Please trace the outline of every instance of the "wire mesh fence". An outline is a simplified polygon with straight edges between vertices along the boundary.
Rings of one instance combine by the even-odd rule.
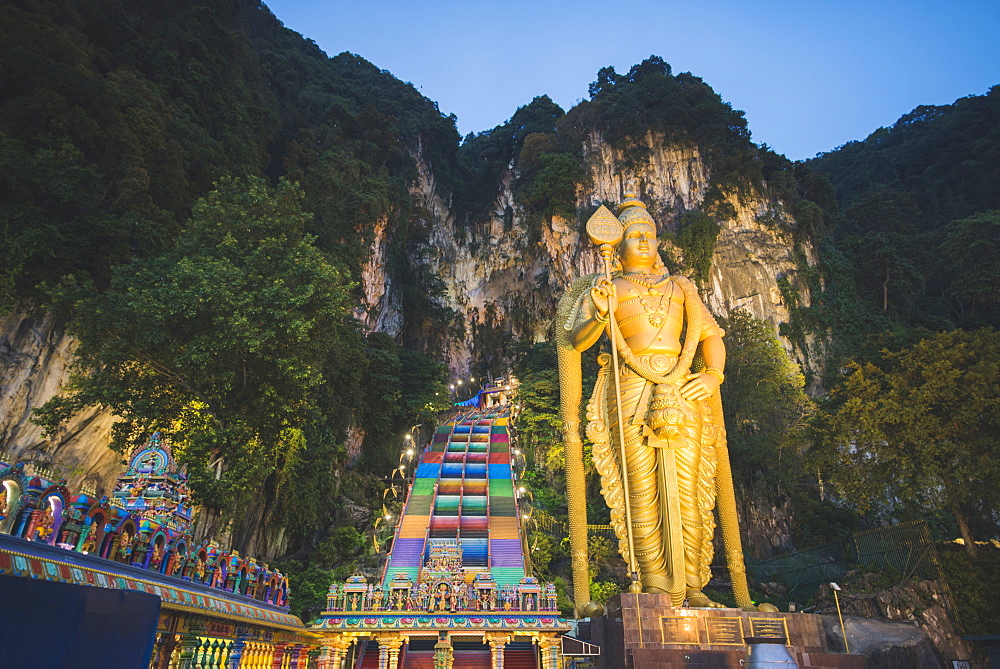
[[[569,535],[566,523],[556,518],[543,510],[536,509],[531,512],[531,524],[528,525],[532,529],[546,533],[556,538],[561,538]],[[604,524],[588,524],[587,527],[588,536],[601,536],[611,540],[616,540],[616,536],[612,526]]]
[[[930,528],[925,521],[912,521],[891,526],[875,528],[855,533],[850,539],[783,555],[759,562],[748,560],[747,571],[757,584],[782,584],[784,592],[771,592],[768,600],[807,602],[822,584],[839,580],[849,571],[859,569],[884,575],[895,585],[911,579],[944,580]]]
[[[882,572],[892,570],[899,573],[899,581],[917,578],[935,580],[942,579],[943,575],[936,549],[929,526],[925,521],[914,521],[887,527],[873,529],[855,533],[853,538],[857,555],[857,564],[870,570]]]
[[[781,584],[786,591],[771,590],[769,599],[799,602],[806,602],[823,583],[839,580],[845,573],[853,568],[852,563],[843,543],[837,542],[810,549],[798,551],[758,562],[747,559],[747,572],[757,584]]]

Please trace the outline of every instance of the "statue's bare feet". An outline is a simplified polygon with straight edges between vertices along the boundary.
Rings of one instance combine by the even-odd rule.
[[[693,608],[727,608],[722,604],[717,603],[711,600],[700,590],[688,590],[687,597],[689,606]]]

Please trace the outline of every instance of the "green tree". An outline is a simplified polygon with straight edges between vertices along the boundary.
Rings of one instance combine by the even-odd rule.
[[[997,325],[1000,303],[1000,210],[990,210],[951,223],[945,228],[946,237],[942,247],[948,259],[953,274],[949,277],[950,287],[946,294],[954,300],[956,317],[962,321],[970,320],[979,321],[986,325]]]
[[[853,364],[850,376],[833,392],[829,405],[815,417],[812,427],[814,437],[827,455],[827,472],[848,498],[863,511],[889,506],[888,511],[910,504],[927,509],[946,509],[954,518],[970,556],[977,554],[970,524],[970,509],[981,508],[990,516],[1000,509],[1000,464],[996,457],[1000,420],[1000,334],[989,328],[969,332],[960,330],[932,335],[898,352],[885,351],[879,363]]]
[[[778,340],[774,326],[741,310],[736,310],[720,321],[726,331],[727,359],[724,384],[720,387],[724,405],[727,431],[734,472],[745,481],[756,475],[765,474],[780,481],[789,482],[797,475],[796,453],[792,446],[796,432],[805,425],[804,420],[813,410],[813,403],[804,392],[804,376]]]
[[[113,271],[110,290],[99,294],[78,286],[57,290],[57,297],[71,301],[75,315],[69,330],[81,340],[68,392],[36,410],[35,420],[50,430],[85,407],[97,405],[112,410],[120,419],[112,428],[112,447],[122,451],[143,441],[154,429],[171,438],[179,458],[190,466],[193,490],[202,504],[234,512],[269,479],[272,495],[296,466],[295,454],[306,447],[303,429],[320,409],[314,391],[323,381],[328,352],[336,339],[352,334],[343,327],[349,316],[347,301],[352,287],[303,232],[310,218],[301,210],[301,190],[284,180],[273,190],[262,179],[222,179],[215,190],[195,206],[191,220],[172,249],[146,260],[136,260]]]
[[[554,347],[549,343],[537,343],[524,350],[521,358],[515,368],[516,375],[521,384],[518,393],[518,401],[521,406],[521,413],[518,424],[521,445],[525,450],[531,467],[544,473],[551,483],[564,466],[560,431],[562,427],[559,400],[559,379]]]
[[[845,244],[852,254],[861,288],[887,312],[891,305],[900,316],[905,316],[913,295],[924,281],[918,262],[921,239],[917,234],[921,214],[913,199],[907,194],[885,189],[878,189],[865,194],[845,212],[845,231],[849,232]]]

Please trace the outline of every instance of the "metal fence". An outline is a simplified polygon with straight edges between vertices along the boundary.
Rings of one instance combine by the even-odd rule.
[[[807,601],[823,583],[839,580],[853,566],[843,543],[837,542],[810,549],[795,552],[758,562],[747,559],[747,572],[759,584],[779,583],[788,590],[784,595],[772,594],[769,599],[778,599],[786,601],[803,602]]]
[[[929,526],[925,521],[913,521],[882,528],[876,528],[856,533],[853,536],[857,557],[857,564],[870,570],[884,572],[890,570],[898,572],[900,581],[916,578],[935,580],[943,580],[943,574]]]
[[[748,560],[747,571],[758,584],[780,583],[788,590],[784,596],[773,596],[768,598],[802,603],[808,600],[822,584],[839,580],[846,572],[861,568],[866,571],[880,573],[887,576],[896,584],[915,578],[943,581],[943,574],[937,555],[936,547],[926,521],[912,521],[891,526],[875,528],[855,533],[850,540],[795,552],[758,562]]]
[[[543,510],[536,509],[531,512],[530,518],[532,529],[543,532],[557,538],[568,536],[568,532],[566,524]],[[613,527],[610,525],[598,524],[588,524],[587,527],[588,536],[601,536],[614,541],[616,537]]]

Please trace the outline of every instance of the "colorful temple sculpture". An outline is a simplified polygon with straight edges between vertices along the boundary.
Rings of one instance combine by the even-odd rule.
[[[156,434],[132,456],[124,474],[118,478],[110,497],[98,498],[91,489],[74,494],[45,470],[26,463],[0,464],[0,574],[91,586],[146,592],[161,597],[161,611],[152,667],[196,666],[307,666],[309,653],[318,654],[317,636],[287,611],[288,581],[278,570],[209,541],[194,541],[192,530],[194,511],[190,504],[186,472],[174,461],[168,445]]]
[[[372,582],[360,575],[330,587],[326,609],[313,628],[323,633],[322,666],[340,668],[346,656],[359,669],[482,667],[555,669],[560,666],[563,636],[571,625],[559,615],[554,584],[542,584],[531,574],[522,514],[518,501],[516,471],[512,465],[511,406],[506,395],[498,402],[500,392],[509,393],[511,384],[493,384],[478,395],[478,403],[439,428],[421,454],[381,578]]]

